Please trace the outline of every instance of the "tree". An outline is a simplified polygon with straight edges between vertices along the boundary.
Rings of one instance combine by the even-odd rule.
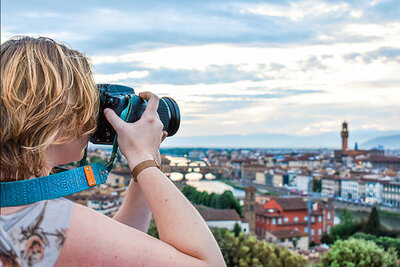
[[[322,256],[320,266],[352,266],[385,267],[397,267],[397,257],[394,249],[390,248],[387,252],[373,242],[360,239],[351,238],[347,240],[340,240],[336,241],[329,251]]]
[[[394,248],[397,252],[397,255],[400,259],[400,238],[393,238],[384,236],[380,236],[378,237],[374,235],[359,232],[351,236],[354,238],[368,240],[375,242],[377,245],[383,247],[386,251],[390,248]]]
[[[356,220],[354,216],[350,211],[345,208],[346,209],[343,209],[339,217],[340,219],[340,223],[334,227],[333,226],[331,234],[333,241],[340,239],[346,239],[354,233],[355,233]]]
[[[380,221],[378,212],[376,207],[374,206],[371,211],[369,215],[368,221],[367,221],[363,230],[363,232],[377,236],[380,234]]]
[[[312,192],[321,192],[321,180],[319,179],[313,178],[312,183]]]
[[[332,237],[326,232],[324,232],[324,233],[321,238],[321,240],[320,238],[321,243],[330,244],[332,244],[334,241]]]
[[[290,251],[286,248],[282,248],[266,242],[265,240],[261,241],[257,241],[257,238],[253,235],[244,236],[244,233],[240,233],[238,237],[235,237],[234,234],[226,230],[214,228],[212,231],[216,239],[224,257],[227,266],[237,266],[242,267],[255,266],[259,267],[266,266],[276,267],[285,266],[301,267],[307,265],[304,257]]]
[[[225,191],[221,194],[217,194],[213,193],[209,194],[205,191],[201,192],[197,191],[196,188],[190,186],[186,186],[182,188],[182,192],[188,200],[195,204],[201,204],[209,207],[221,209],[235,209],[240,216],[242,216],[242,208],[238,200],[234,197],[232,192],[228,190]]]
[[[241,226],[236,222],[234,225],[233,231],[236,238],[237,237],[238,237],[241,231]]]
[[[154,220],[151,220],[148,231],[147,233],[152,236],[158,239],[159,237],[158,231]]]
[[[217,201],[218,197],[217,194],[213,193],[211,193],[210,196],[210,207],[216,208],[217,206]]]
[[[209,198],[209,194],[205,191],[204,191],[200,193],[200,199],[199,204],[201,204],[207,206],[208,198]]]

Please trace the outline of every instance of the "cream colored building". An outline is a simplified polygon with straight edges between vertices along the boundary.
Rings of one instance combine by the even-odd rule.
[[[275,231],[267,231],[266,236],[266,240],[269,242],[293,249],[306,250],[308,249],[309,243],[309,239],[308,234],[304,233],[300,233],[299,231],[293,230],[277,230]]]

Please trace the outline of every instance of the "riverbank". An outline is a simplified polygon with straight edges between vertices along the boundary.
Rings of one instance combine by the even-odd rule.
[[[237,183],[233,182],[227,178],[226,179],[222,178],[223,179],[216,180],[222,182],[238,190],[242,190],[245,191],[246,185],[238,185]],[[275,195],[275,194],[271,192],[266,189],[263,189],[257,188],[256,193],[257,193],[265,195]]]
[[[354,216],[360,220],[361,219],[368,219],[370,211],[371,211],[371,207],[363,207],[351,205],[346,205],[345,203],[335,202],[335,220],[336,220],[335,224],[339,223],[340,221],[339,216],[343,209],[348,209]],[[400,229],[400,213],[395,212],[391,211],[382,210],[378,208],[378,211],[381,224],[391,229]]]

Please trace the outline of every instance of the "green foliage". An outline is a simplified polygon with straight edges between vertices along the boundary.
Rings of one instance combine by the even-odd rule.
[[[312,192],[321,192],[322,183],[321,180],[313,178],[312,183]]]
[[[371,234],[378,236],[380,233],[380,221],[378,212],[376,207],[374,206],[371,211],[369,215],[368,221],[366,223],[363,230],[364,233]]]
[[[332,244],[334,241],[331,235],[330,235],[326,232],[324,232],[324,233],[321,238],[321,240],[320,238],[321,243],[330,244]]]
[[[256,237],[252,235],[246,236],[241,232],[237,238],[234,234],[224,229],[218,229],[214,228],[212,231],[220,247],[227,266],[233,266],[244,267],[253,266],[257,267],[270,266],[276,266],[299,267],[307,265],[304,257],[290,251],[288,249],[279,247],[266,242],[267,241],[257,241]]]
[[[376,243],[377,245],[383,247],[386,251],[390,248],[396,249],[397,255],[400,259],[400,238],[394,238],[383,236],[378,237],[374,235],[359,232],[353,235],[352,234],[352,238],[362,239],[372,241]]]
[[[89,158],[88,157],[88,162],[91,163],[99,162],[103,164],[103,165],[107,164],[108,161],[107,160],[102,158],[98,156],[93,156]]]
[[[159,236],[157,228],[154,220],[151,220],[149,228],[147,233],[152,236],[158,239],[159,239]]]
[[[334,227],[329,235],[325,234],[322,237],[321,242],[328,244],[331,244],[340,239],[344,240],[355,234],[359,232],[370,234],[377,236],[392,238],[400,237],[400,230],[393,230],[385,228],[381,223],[380,225],[379,214],[375,206],[371,211],[368,220],[363,218],[359,221],[357,221],[352,213],[346,209],[341,212],[340,217],[341,223],[335,226]],[[376,244],[381,245],[384,247],[383,243],[378,243]],[[366,240],[372,240],[371,238]]]
[[[354,216],[349,210],[345,209],[343,209],[339,217],[340,219],[340,223],[334,227],[332,228],[331,237],[331,242],[332,242],[339,239],[346,239],[354,233],[354,229],[356,225],[356,220]]]
[[[201,204],[209,207],[221,209],[235,209],[241,217],[242,215],[242,208],[239,203],[237,199],[234,197],[232,192],[228,190],[223,192],[222,194],[217,194],[213,193],[209,194],[206,192],[201,192],[197,191],[194,187],[190,186],[186,186],[182,188],[182,192],[192,203],[197,204]]]
[[[329,251],[322,256],[320,266],[332,266],[337,267],[341,266],[354,267],[397,267],[397,258],[395,250],[391,248],[387,251],[375,244],[374,242],[361,239],[351,238],[347,240],[340,240],[336,241]]]
[[[241,226],[236,222],[234,225],[233,231],[236,238],[237,237],[238,237],[241,231]]]

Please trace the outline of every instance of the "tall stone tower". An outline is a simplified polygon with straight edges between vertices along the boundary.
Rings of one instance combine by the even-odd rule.
[[[249,232],[254,234],[255,232],[255,221],[256,217],[255,212],[255,198],[256,188],[251,186],[245,189],[244,211],[243,213],[245,218],[249,224]]]
[[[348,129],[348,125],[346,121],[344,121],[342,125],[341,138],[342,136],[342,152],[344,152],[348,150],[348,138],[349,134]]]

